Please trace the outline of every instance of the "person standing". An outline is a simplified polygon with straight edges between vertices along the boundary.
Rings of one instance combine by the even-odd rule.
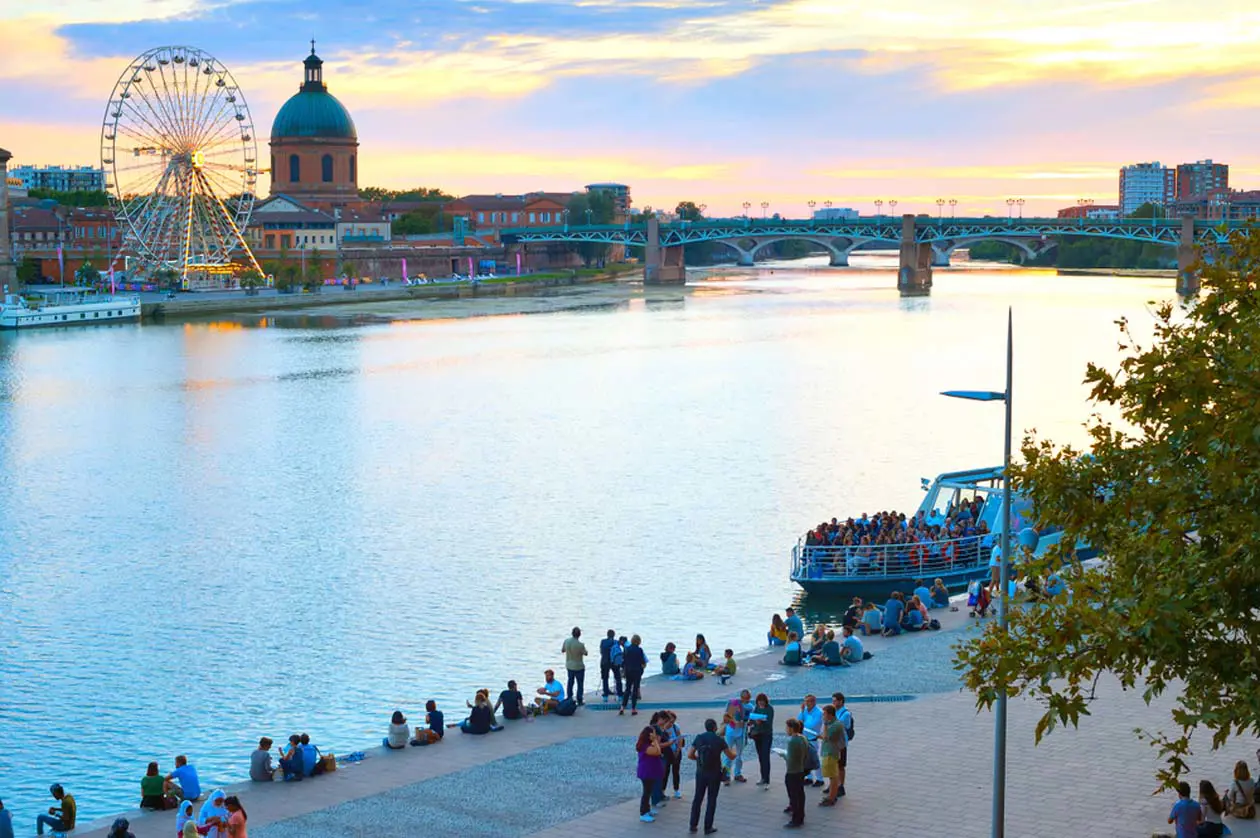
[[[64,832],[75,829],[77,809],[73,796],[65,792],[61,784],[53,784],[50,788],[50,794],[61,805],[49,808],[48,814],[37,816],[37,834],[42,835],[45,824],[55,831]]]
[[[723,734],[728,748],[734,751],[736,755],[723,759],[724,784],[729,785],[732,781],[742,783],[747,782],[742,773],[743,764],[742,753],[747,741],[747,715],[743,703],[738,697],[730,700],[723,718]]]
[[[628,704],[631,708],[631,715],[637,715],[637,703],[640,698],[640,685],[647,663],[646,655],[641,646],[641,637],[635,633],[631,638],[629,646],[625,648],[623,664],[625,677],[624,688],[619,715],[623,715]]]
[[[10,813],[4,809],[3,802],[0,800],[0,838],[14,838],[14,834],[12,825],[12,821]]]
[[[691,808],[689,830],[692,834],[697,832],[702,802],[706,800],[704,823],[704,834],[709,835],[717,831],[713,826],[718,795],[722,778],[722,757],[735,758],[735,751],[728,747],[725,740],[716,733],[718,725],[716,720],[709,718],[704,723],[704,731],[693,739],[687,758],[697,762],[696,785]]]
[[[818,751],[823,723],[823,714],[821,708],[817,706],[816,697],[812,694],[807,694],[804,698],[797,718],[802,724],[804,737],[812,748]],[[819,771],[810,772],[808,779],[813,781],[813,787],[819,787],[823,786],[820,769]]]
[[[842,797],[846,795],[845,785],[847,762],[848,747],[854,735],[854,722],[852,714],[845,704],[845,695],[838,691],[832,694],[833,701],[832,705],[835,709],[836,719],[843,725],[845,734],[845,746],[841,751],[839,757],[838,788],[837,796]]]
[[[749,716],[749,732],[754,743],[760,766],[760,779],[756,785],[767,791],[770,783],[770,758],[773,735],[774,709],[765,693],[758,693]]]
[[[227,825],[229,838],[247,838],[247,814],[238,797],[234,795],[226,798],[224,802],[224,806],[230,814]]]
[[[785,755],[786,764],[785,775],[785,783],[789,804],[784,811],[792,816],[786,825],[785,828],[800,828],[804,823],[806,759],[807,751],[811,746],[802,734],[803,727],[799,719],[788,719],[785,724],[786,731],[789,737]]]
[[[562,652],[565,656],[567,675],[567,685],[566,694],[575,700],[578,705],[584,704],[584,686],[585,664],[583,659],[587,654],[586,648],[580,639],[581,631],[579,627],[573,627],[570,639],[566,639],[562,645]],[[576,683],[576,693],[574,688]]]
[[[826,807],[835,806],[838,796],[841,754],[846,752],[847,744],[844,726],[837,718],[834,705],[827,705],[822,708],[824,725],[821,749],[821,775],[830,783],[825,799],[818,805]]]
[[[608,681],[610,673],[615,677],[616,695],[619,701],[622,696],[622,683],[621,668],[624,657],[624,653],[613,629],[608,629],[606,638],[600,642],[600,664],[602,687],[602,697],[606,703],[611,694]]]
[[[655,729],[651,726],[647,726],[640,732],[636,744],[636,751],[638,755],[637,776],[641,783],[642,789],[640,804],[640,821],[650,823],[655,819],[651,811],[653,793],[663,777],[664,768],[659,741]]]

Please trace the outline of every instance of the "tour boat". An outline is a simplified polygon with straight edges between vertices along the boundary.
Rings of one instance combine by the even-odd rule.
[[[6,294],[0,308],[0,329],[17,329],[47,326],[65,326],[136,320],[141,316],[141,302],[137,296],[119,297],[101,294],[86,288],[68,288],[34,292],[29,292],[25,295]]]
[[[1033,525],[1030,499],[1016,492],[1012,496],[1012,514],[1004,515],[1001,466],[940,474],[935,480],[921,479],[926,495],[914,515],[929,525],[941,525],[965,506],[979,500],[979,509],[971,523],[977,527],[982,521],[989,533],[951,538],[941,541],[883,545],[822,545],[810,543],[808,533],[792,549],[791,579],[811,594],[842,597],[860,596],[866,599],[885,599],[894,589],[909,593],[917,580],[923,579],[929,587],[939,577],[952,592],[964,589],[972,580],[989,578],[990,559],[1000,548],[1001,530],[1007,520],[1011,521],[1011,555],[1023,553],[1018,534]],[[1038,531],[1033,556],[1040,556],[1059,542],[1061,530],[1043,527]],[[1076,544],[1076,556],[1083,560],[1097,555],[1088,545]]]

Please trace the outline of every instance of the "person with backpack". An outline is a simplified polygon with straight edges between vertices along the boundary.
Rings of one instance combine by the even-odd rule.
[[[629,646],[624,647],[623,667],[625,679],[619,715],[623,715],[628,704],[631,708],[631,715],[637,715],[637,703],[640,699],[640,685],[647,663],[646,655],[641,646],[641,637],[636,634],[631,637]]]
[[[694,738],[687,757],[697,763],[696,788],[691,807],[689,830],[692,834],[697,832],[702,802],[706,800],[704,824],[704,834],[709,835],[717,831],[713,825],[715,817],[717,798],[722,778],[722,756],[734,759],[736,753],[717,732],[718,725],[716,720],[711,718],[704,721],[704,732]]]
[[[614,629],[609,629],[605,638],[600,642],[600,664],[602,687],[602,697],[606,703],[611,695],[609,687],[609,674],[614,675],[616,694],[619,701],[622,696],[622,678],[621,669],[624,657],[623,645],[618,641]]]
[[[845,736],[845,747],[840,751],[839,758],[838,786],[837,797],[842,797],[846,795],[845,787],[848,747],[855,734],[854,720],[851,712],[845,705],[845,695],[841,692],[836,692],[832,695],[833,700],[832,707],[834,708],[837,721],[843,725]]]
[[[803,726],[798,719],[791,718],[786,721],[785,727],[789,738],[784,756],[786,761],[785,782],[789,804],[783,811],[791,815],[790,821],[783,826],[787,828],[799,828],[804,825],[805,789],[805,778],[812,764],[810,757],[817,759],[815,751],[802,734]]]

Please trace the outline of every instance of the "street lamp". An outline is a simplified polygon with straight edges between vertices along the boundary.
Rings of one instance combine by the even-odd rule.
[[[760,206],[763,211],[763,221],[766,217],[767,211],[769,206],[769,202],[765,201],[760,202]]]
[[[751,206],[751,202],[745,201],[742,205],[744,211],[745,225],[747,228],[750,224],[749,211]]]
[[[1008,325],[1006,355],[1006,379],[1004,392],[980,391],[945,391],[941,395],[979,401],[1003,401],[1005,405],[1005,427],[1003,473],[1002,529],[1000,537],[1001,562],[999,576],[999,592],[997,602],[998,631],[1006,633],[1008,624],[1007,605],[1009,589],[1011,506],[1012,373],[1013,351],[1013,321],[1011,311],[1008,307]],[[993,766],[992,838],[1004,838],[1006,766],[1007,703],[1006,684],[999,684],[995,707],[995,730]]]
[[[957,199],[950,198],[948,202],[951,208],[951,218],[955,218],[955,209],[958,202]]]
[[[1022,219],[1023,217],[1022,213],[1023,211],[1023,207],[1025,203],[1025,199],[1021,198],[1017,198],[1015,202],[1019,209],[1019,218]]]
[[[877,219],[882,218],[882,207],[884,203],[883,199],[878,199],[874,201],[874,203],[877,209]]]
[[[585,210],[587,225],[589,226],[592,224],[591,219],[593,211],[590,207]]]
[[[810,212],[810,216],[811,222],[814,218],[815,207],[817,202],[811,199],[807,202]]]
[[[895,210],[898,202],[894,199],[890,199],[888,203],[890,208],[890,215],[895,216]]]
[[[1013,208],[1015,201],[1012,197],[1005,200],[1008,207],[1008,221],[1013,217]]]
[[[945,199],[941,198],[936,199],[936,203],[938,207],[938,221],[941,219],[943,211],[943,207],[945,203]]]
[[[565,233],[568,229],[570,210],[566,208],[563,211],[563,222]]]

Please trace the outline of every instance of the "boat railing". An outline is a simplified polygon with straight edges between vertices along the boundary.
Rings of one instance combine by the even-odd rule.
[[[803,538],[792,550],[792,579],[857,580],[890,577],[912,576],[926,578],[974,568],[988,562],[987,536],[966,536],[947,540],[895,544],[853,545],[805,545]]]

